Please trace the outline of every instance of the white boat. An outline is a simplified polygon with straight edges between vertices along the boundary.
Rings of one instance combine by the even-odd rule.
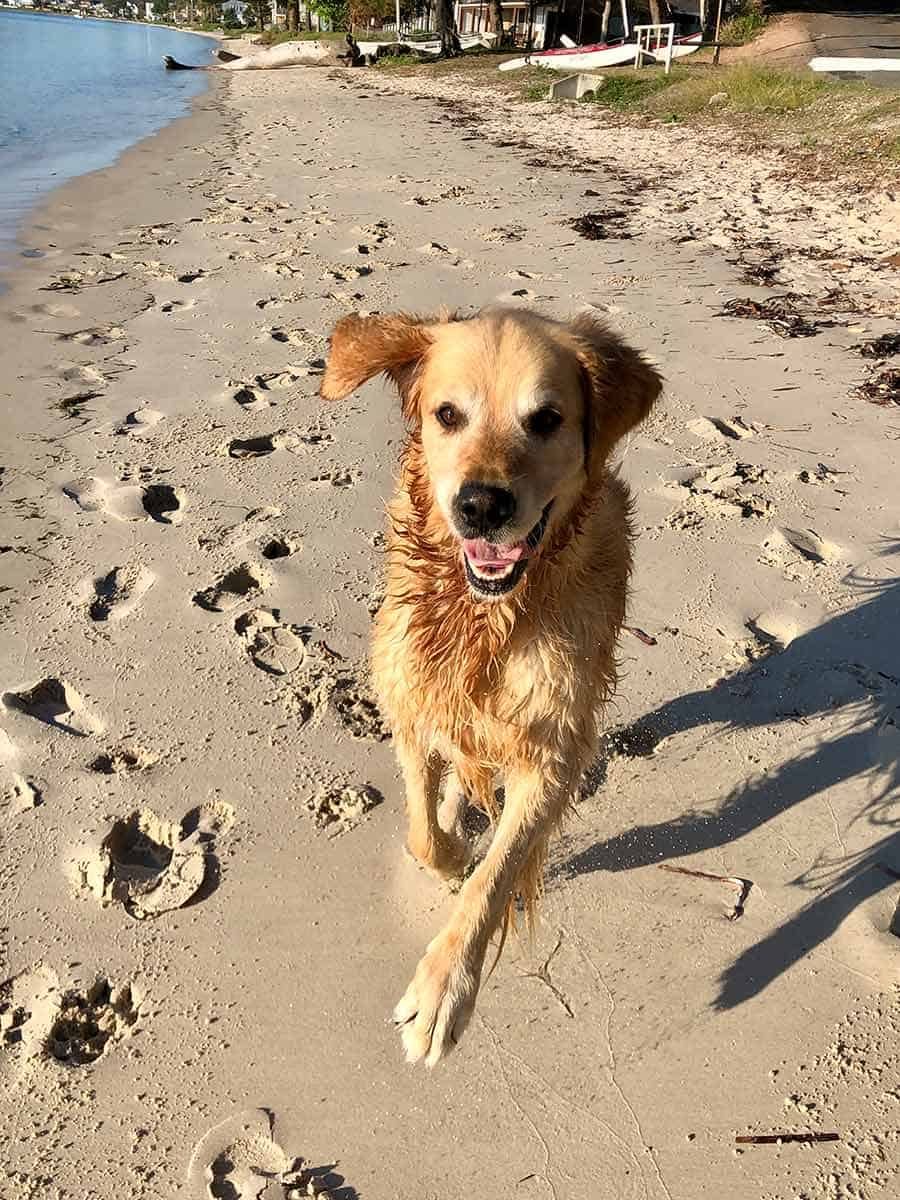
[[[502,63],[498,68],[502,71],[516,70],[526,66],[539,66],[551,69],[571,72],[588,71],[627,64],[635,61],[638,45],[634,42],[619,42],[560,48],[534,53]],[[703,36],[699,33],[674,40],[672,48],[672,59],[683,57],[698,50]],[[661,45],[644,51],[644,57],[660,61],[665,60],[665,47]]]
[[[489,48],[495,37],[494,33],[481,33],[472,35],[463,35],[459,37],[460,46],[463,51],[469,50],[479,46]],[[422,41],[409,41],[401,38],[400,44],[406,46],[415,51],[436,55],[440,53],[441,45],[440,40]],[[391,47],[398,44],[395,38],[389,41],[361,41],[357,43],[363,56],[376,55],[380,47]]]
[[[604,43],[536,52],[500,64],[499,69],[503,71],[515,70],[528,66],[539,66],[551,69],[570,72],[587,71],[634,62],[637,47],[635,43],[622,41],[617,43]]]

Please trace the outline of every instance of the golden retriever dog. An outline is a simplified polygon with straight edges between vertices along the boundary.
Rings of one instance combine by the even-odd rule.
[[[372,656],[373,678],[405,778],[409,825],[408,848],[419,862],[446,878],[465,876],[472,851],[462,826],[467,804],[479,805],[493,820],[493,838],[484,859],[462,884],[452,917],[429,946],[395,1012],[408,1059],[434,1065],[457,1043],[472,1014],[490,938],[504,934],[520,903],[531,921],[540,890],[549,837],[568,807],[596,750],[600,717],[616,683],[615,644],[624,615],[631,562],[630,496],[626,486],[608,464],[616,442],[646,416],[661,390],[660,376],[638,353],[589,315],[564,324],[527,311],[497,308],[471,318],[349,315],[334,328],[321,393],[328,401],[343,398],[380,372],[397,385],[408,429],[397,489],[389,508],[386,595],[375,622]],[[501,812],[494,798],[498,777],[505,788]]]

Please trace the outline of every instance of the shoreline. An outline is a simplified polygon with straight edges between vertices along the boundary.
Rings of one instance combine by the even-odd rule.
[[[96,190],[112,172],[114,186],[134,187],[138,165],[130,160],[146,157],[152,160],[172,152],[166,140],[171,139],[175,147],[183,147],[193,142],[195,132],[207,127],[215,137],[216,114],[221,117],[225,110],[222,77],[209,75],[206,91],[192,99],[190,112],[174,118],[161,128],[141,138],[119,153],[110,165],[72,177],[56,186],[38,201],[25,217],[16,232],[17,249],[6,268],[0,266],[0,297],[15,286],[21,275],[37,269],[51,257],[77,252],[75,247],[102,233],[99,227],[104,217],[97,217]],[[41,247],[49,231],[58,238],[60,226],[72,234],[73,240]],[[26,256],[21,248],[43,250],[39,256]],[[71,222],[60,225],[63,212],[71,215]],[[210,134],[204,131],[201,142],[209,140]]]
[[[897,1165],[896,1120],[875,1085],[897,1047],[892,876],[896,837],[886,818],[896,779],[900,661],[896,419],[852,392],[870,366],[855,347],[882,327],[865,314],[788,339],[764,322],[722,315],[730,298],[775,290],[747,283],[731,250],[636,218],[635,173],[487,138],[474,116],[440,97],[380,93],[357,72],[298,70],[224,74],[186,115],[48,197],[29,229],[49,253],[19,263],[0,306],[4,361],[0,549],[5,582],[0,694],[56,680],[70,708],[54,723],[9,704],[0,707],[0,823],[9,853],[0,866],[0,988],[16,1025],[0,1056],[0,1194],[19,1200],[53,1191],[53,1200],[144,1200],[291,1189],[294,1157],[320,1170],[333,1197],[424,1200],[463,1195],[580,1200],[675,1200],[702,1195],[832,1195],[835,1176],[873,1200]],[[589,307],[662,367],[666,399],[622,454],[622,472],[636,494],[636,563],[619,691],[609,718],[612,746],[553,852],[535,945],[511,935],[459,1050],[434,1073],[405,1067],[389,1013],[454,899],[404,857],[404,796],[390,741],[367,703],[366,646],[380,591],[382,526],[403,427],[394,391],[376,381],[342,404],[323,405],[317,391],[330,328],[347,311],[460,311],[494,303],[533,306],[561,319]],[[103,848],[138,813],[159,854],[183,837],[204,838],[204,885],[143,920],[122,905],[121,881],[105,882]],[[66,1062],[56,1021],[62,996],[97,1007],[107,1039],[92,1060]],[[738,1154],[734,1134],[821,1129],[841,1142]],[[742,919],[726,920],[731,891],[657,869],[664,862],[754,882]],[[589,240],[572,223],[603,213],[608,236]],[[219,609],[197,602],[219,587]]]
[[[204,31],[173,25],[166,23],[110,16],[104,17],[91,14],[80,19],[116,24],[127,24],[168,29],[178,32],[218,40],[228,37],[224,27],[220,32]],[[20,8],[3,6],[0,11],[23,12],[27,14],[57,18],[62,17],[73,19],[78,19],[74,13],[35,8]]]
[[[113,169],[123,162],[130,153],[157,137],[164,135],[173,125],[192,120],[204,102],[208,100],[218,86],[215,75],[204,72],[205,90],[191,99],[189,111],[173,117],[161,127],[146,134],[118,153],[108,165],[70,177],[50,187],[22,216],[10,238],[10,248],[6,257],[0,257],[0,298],[11,286],[15,275],[23,262],[36,261],[25,257],[24,251],[40,248],[30,241],[29,235],[40,223],[41,214],[52,205],[56,197],[80,181],[91,179]],[[155,23],[109,19],[114,24],[151,25]],[[196,33],[192,30],[182,30],[174,26],[155,26],[185,33]],[[219,42],[223,40],[214,34],[196,34]],[[107,22],[107,18],[84,18]],[[69,15],[44,12],[43,15]],[[28,12],[32,10],[10,10]]]

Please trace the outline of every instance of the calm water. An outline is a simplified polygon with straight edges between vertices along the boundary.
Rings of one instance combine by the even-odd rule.
[[[189,110],[192,98],[204,90],[209,80],[202,72],[165,72],[160,58],[165,52],[190,63],[209,63],[214,42],[207,38],[149,26],[33,14],[0,10],[0,259],[7,259],[14,245],[16,230],[33,204],[58,184],[75,176],[110,165],[123,150]]]

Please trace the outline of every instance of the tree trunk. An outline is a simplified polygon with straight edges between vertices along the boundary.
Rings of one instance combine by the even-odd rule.
[[[612,6],[613,0],[605,0],[601,21],[601,28],[600,39],[601,43],[605,43],[607,39],[609,23],[611,16]]]
[[[286,13],[286,22],[287,30],[292,33],[297,33],[299,28],[299,0],[287,0]]]
[[[490,8],[491,20],[493,29],[497,36],[494,44],[495,48],[499,48],[503,44],[504,36],[502,9],[501,0],[490,0]]]
[[[662,17],[661,13],[660,0],[649,0],[650,16],[651,24],[662,24]]]
[[[453,57],[460,54],[461,50],[455,18],[453,0],[437,0],[437,24],[441,44],[440,57]]]

